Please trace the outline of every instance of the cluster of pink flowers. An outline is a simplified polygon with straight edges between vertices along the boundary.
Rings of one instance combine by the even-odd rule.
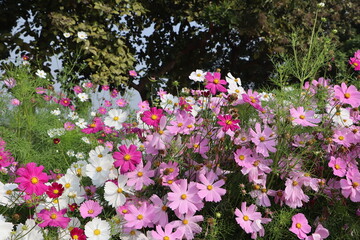
[[[18,167],[10,197],[0,203],[5,206],[32,204],[38,228],[59,227],[59,233],[68,239],[109,239],[113,236],[122,239],[193,239],[207,234],[204,227],[208,218],[213,215],[209,208],[223,202],[231,203],[232,219],[243,236],[248,234],[253,239],[266,236],[265,230],[271,221],[276,221],[274,212],[281,208],[294,209],[299,212],[292,217],[292,225],[285,227],[299,239],[325,239],[331,234],[326,228],[326,221],[310,224],[306,215],[318,196],[327,196],[330,202],[340,199],[349,206],[360,202],[360,174],[358,165],[360,148],[359,113],[360,93],[355,86],[344,84],[332,86],[329,80],[321,79],[305,83],[300,99],[282,105],[282,109],[272,108],[278,99],[265,98],[263,94],[250,89],[240,91],[241,82],[230,74],[223,81],[219,72],[207,73],[198,71],[191,75],[191,79],[202,80],[205,90],[189,91],[182,96],[174,96],[164,91],[159,91],[159,104],[155,106],[146,101],[140,102],[137,112],[129,113],[125,108],[127,104],[123,98],[116,99],[116,107],[108,100],[87,123],[79,124],[79,120],[71,117],[64,119],[64,132],[77,131],[90,139],[92,144],[97,146],[88,153],[86,159],[74,161],[65,173],[55,176],[45,173],[44,167],[32,162]],[[15,161],[5,149],[5,143],[0,140],[0,164],[4,169]],[[317,95],[321,89],[327,92],[326,104],[320,104]],[[92,88],[93,84],[87,83],[82,86],[75,86],[74,91],[79,95],[87,88]],[[72,104],[70,98],[62,97],[57,102],[66,109]],[[118,98],[118,91],[112,90],[111,97]],[[235,86],[238,90],[231,93],[227,90]],[[241,109],[246,109],[249,116],[242,115]],[[136,76],[135,72],[130,72],[130,76]],[[286,126],[285,130],[278,126]]]
[[[360,50],[357,50],[354,54],[354,56],[349,59],[349,64],[354,67],[355,72],[356,71],[360,71]]]

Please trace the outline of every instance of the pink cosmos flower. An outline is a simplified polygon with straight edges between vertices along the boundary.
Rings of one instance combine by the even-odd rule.
[[[146,100],[141,102],[138,104],[139,109],[141,109],[138,111],[143,112],[150,109],[149,102]]]
[[[82,90],[81,86],[78,86],[78,85],[74,87],[73,90],[76,94],[82,93],[83,92],[83,88]]]
[[[346,173],[347,164],[346,163],[342,158],[336,158],[332,156],[331,155],[330,161],[327,165],[333,169],[333,174],[340,177],[344,177]]]
[[[354,202],[360,202],[360,173],[358,169],[356,168],[352,168],[347,172],[346,177],[346,179],[341,179],[340,181],[341,191],[342,195],[346,198],[350,197],[350,200]]]
[[[67,211],[67,209],[63,209],[59,211],[57,211],[55,207],[51,207],[51,209],[50,210],[44,209],[40,211],[37,215],[38,217],[42,219],[43,223],[42,221],[38,226],[43,228],[48,226],[53,227],[60,227],[64,229],[67,228],[68,225],[71,220],[70,218],[66,217],[64,217],[64,215]]]
[[[290,111],[291,117],[293,118],[293,122],[302,126],[318,126],[314,123],[318,123],[322,120],[315,118],[314,117],[314,111],[307,111],[305,112],[303,107],[299,107],[297,108],[291,108]]]
[[[194,213],[199,210],[203,207],[203,203],[198,195],[198,190],[195,182],[190,182],[188,185],[187,179],[182,179],[177,183],[173,182],[170,186],[171,192],[167,194],[169,202],[169,207],[175,211],[181,214],[189,214]]]
[[[155,107],[153,107],[149,110],[144,112],[142,117],[141,118],[142,121],[151,126],[157,127],[159,124],[161,117],[164,116],[163,111],[162,109],[158,109]]]
[[[173,233],[174,226],[170,223],[165,226],[163,231],[162,226],[158,225],[156,227],[156,231],[151,231],[151,233],[152,237],[156,240],[180,240],[183,233],[181,230],[177,229]]]
[[[69,106],[71,104],[71,100],[68,98],[61,98],[59,102],[59,104],[63,105],[64,106]]]
[[[135,77],[137,76],[137,72],[134,70],[130,70],[129,73],[130,76]]]
[[[164,227],[168,222],[168,212],[167,214],[168,207],[166,201],[167,200],[163,201],[158,195],[154,194],[150,197],[150,200],[153,204],[153,211],[154,215],[153,216],[153,220],[152,220],[154,224],[159,224],[159,225]]]
[[[83,87],[88,88],[92,88],[93,87],[93,83],[91,82],[85,82],[83,85]]]
[[[116,98],[118,96],[119,92],[115,89],[113,89],[110,94],[110,95],[112,98]]]
[[[209,72],[206,73],[205,77],[207,85],[206,84],[205,88],[210,90],[211,94],[215,96],[216,92],[227,92],[227,89],[222,85],[226,85],[227,83],[226,81],[221,79],[221,74],[218,72],[214,72],[213,74]]]
[[[5,79],[4,82],[7,88],[11,89],[12,88],[16,86],[16,80],[13,78],[7,78],[9,79]]]
[[[98,109],[98,113],[101,113],[99,114],[105,115],[107,112],[106,108],[103,107],[99,107]]]
[[[155,171],[154,170],[150,170],[151,168],[151,163],[152,162],[148,161],[144,168],[142,160],[140,161],[135,170],[131,172],[126,173],[127,177],[129,178],[127,182],[128,187],[129,186],[135,186],[135,190],[139,191],[140,190],[145,186],[143,185],[148,186],[154,183],[154,181],[149,178],[154,177],[155,173]]]
[[[299,178],[290,179],[288,178],[285,183],[286,187],[284,193],[284,195],[285,203],[292,208],[302,207],[303,205],[302,201],[303,202],[308,202],[310,198],[306,195],[305,195],[301,187],[302,187],[303,183]]]
[[[74,124],[71,122],[65,122],[64,125],[64,129],[68,131],[74,130],[75,128],[75,124]]]
[[[235,153],[234,152],[234,157],[235,161],[240,167],[244,167],[249,168],[252,166],[255,161],[255,160],[253,157],[253,152],[252,150],[245,147],[241,147],[241,149],[237,149]]]
[[[102,130],[103,130],[104,124],[102,121],[102,119],[98,117],[95,117],[93,120],[93,122],[91,124],[87,125],[87,127],[81,130],[84,133],[89,134],[96,133]]]
[[[117,100],[116,99],[116,104],[120,107],[124,107],[128,104],[126,100],[121,98]]]
[[[340,102],[344,104],[348,104],[352,106],[354,108],[356,108],[360,106],[360,93],[354,85],[347,87],[345,83],[343,82],[341,85],[341,87],[337,85],[334,86],[335,96],[335,98],[339,99]]]
[[[27,167],[19,168],[16,173],[21,177],[16,178],[14,182],[19,184],[19,189],[25,191],[28,195],[34,194],[39,196],[46,192],[47,188],[49,187],[44,184],[47,183],[49,178],[47,174],[43,172],[44,166],[40,165],[42,166],[37,167],[37,163],[31,162],[26,165],[26,166]]]
[[[210,149],[209,145],[208,147],[209,139],[199,134],[190,137],[190,143],[186,144],[188,148],[193,148],[193,151],[196,153],[200,153],[203,158],[208,159],[208,158],[205,153],[207,153]]]
[[[101,89],[105,91],[107,91],[111,88],[110,87],[109,85],[105,85],[101,86]]]
[[[175,134],[190,134],[190,132],[194,130],[195,126],[195,117],[194,117],[190,114],[189,114],[184,111],[177,111],[175,115],[176,119],[170,121],[170,125],[168,126],[167,127],[167,131],[168,129],[170,133]]]
[[[266,111],[262,108],[258,93],[255,90],[254,92],[250,89],[249,89],[247,94],[242,94],[242,101],[248,103],[256,109],[262,112]]]
[[[124,217],[127,222],[125,223],[125,227],[129,228],[140,229],[144,227],[152,227],[153,225],[152,218],[153,220],[153,206],[147,203],[148,202],[143,202],[140,207],[141,208],[136,208],[133,204],[129,205],[128,206],[128,213],[124,215]]]
[[[116,161],[114,162],[114,166],[116,167],[120,167],[120,171],[122,175],[123,174],[130,171],[134,171],[136,168],[136,164],[137,166],[140,162],[142,158],[142,156],[141,152],[137,150],[137,146],[132,144],[127,149],[126,145],[122,145],[118,148],[121,152],[114,152],[113,157]]]
[[[18,99],[14,98],[16,99],[11,99],[10,104],[11,102],[11,105],[15,106],[19,106],[21,103]]]
[[[314,233],[312,235],[305,238],[307,240],[322,240],[328,237],[329,235],[329,231],[320,224],[319,224],[316,229]]]
[[[230,129],[232,131],[236,131],[234,130],[241,128],[238,126],[238,122],[239,124],[240,120],[233,120],[231,115],[220,115],[216,117],[221,121],[216,122],[221,126],[222,126],[222,130],[225,132],[226,132]]]
[[[89,200],[87,201],[82,203],[79,209],[80,213],[83,218],[90,217],[90,218],[94,218],[97,216],[102,212],[103,208],[97,201]]]
[[[272,152],[276,152],[276,148],[273,147],[277,144],[276,143],[274,133],[272,129],[266,126],[262,132],[260,123],[256,123],[255,126],[256,133],[254,130],[250,129],[250,131],[252,138],[251,137],[252,142],[256,145],[256,152],[263,154],[264,157],[268,157],[269,155],[268,151]]]
[[[343,128],[339,129],[335,129],[332,140],[337,143],[346,147],[350,147],[350,146],[354,141],[354,135],[351,130],[352,129],[346,128]]]
[[[244,229],[246,233],[251,233],[253,234],[259,232],[261,237],[262,235],[263,237],[265,231],[261,224],[263,223],[267,223],[271,221],[271,219],[266,218],[262,218],[261,214],[260,212],[256,212],[256,207],[253,203],[248,207],[246,206],[247,202],[242,202],[240,211],[237,207],[235,210],[236,220],[239,225]]]
[[[209,202],[220,202],[221,200],[221,196],[225,195],[226,191],[225,189],[219,187],[224,186],[225,182],[223,179],[222,179],[216,182],[214,181],[218,179],[218,177],[215,173],[211,171],[206,176],[202,174],[198,177],[201,183],[197,183],[197,185],[196,185],[199,190],[198,194],[201,199],[204,199]]]
[[[360,71],[360,59],[358,59],[354,57],[355,58],[350,58],[349,60],[349,64],[352,65],[352,68],[353,66],[355,71]]]
[[[104,103],[106,107],[111,107],[112,105],[111,101],[107,100],[105,100]]]
[[[306,238],[308,233],[311,231],[311,227],[308,223],[308,221],[304,215],[305,214],[299,213],[292,217],[292,225],[290,229],[289,230],[295,234],[296,234],[299,239],[304,239]]]
[[[172,225],[177,228],[183,232],[183,235],[179,238],[182,239],[184,238],[188,240],[193,239],[194,239],[195,235],[195,234],[199,233],[203,230],[202,229],[197,223],[203,221],[204,219],[205,218],[201,215],[187,214],[183,215],[177,215],[180,220],[176,220],[171,222]]]

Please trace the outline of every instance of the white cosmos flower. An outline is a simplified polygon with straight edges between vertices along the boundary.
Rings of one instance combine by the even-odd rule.
[[[43,240],[44,238],[41,229],[35,222],[35,220],[31,219],[27,219],[25,223],[25,224],[20,223],[17,227],[16,230],[16,236],[22,236],[21,240],[35,240],[33,239],[39,240]]]
[[[97,217],[95,217],[92,221],[88,222],[85,226],[85,234],[87,238],[87,240],[107,240],[111,238],[110,231],[110,226],[108,222]]]
[[[66,173],[72,175],[76,176],[77,177],[85,177],[86,175],[86,168],[87,162],[83,160],[81,160],[71,164],[70,168],[68,168]]]
[[[61,112],[59,108],[56,109],[51,111],[50,113],[53,115],[57,116],[61,114]]]
[[[236,78],[230,73],[229,72],[225,78],[226,80],[229,84],[236,84],[237,86],[241,86],[241,82],[240,78]]]
[[[104,147],[105,146],[97,146],[95,149],[90,151],[89,154],[90,159],[102,159],[113,160],[112,156],[109,153],[109,149]]]
[[[14,201],[16,198],[14,190],[18,187],[18,185],[13,183],[2,184],[4,183],[0,182],[0,183],[0,205],[1,205],[9,207],[14,207]]]
[[[86,169],[86,173],[88,177],[90,177],[93,183],[96,187],[99,187],[103,185],[106,181],[110,179],[110,171],[113,167],[113,160],[108,159],[96,158],[98,159],[93,159],[89,158],[89,164],[87,164]]]
[[[86,128],[86,127],[88,123],[84,120],[86,119],[80,118],[79,118],[77,122],[75,124],[82,129],[85,128]]]
[[[85,137],[82,137],[81,140],[85,143],[90,144],[91,143],[89,139],[90,138]]]
[[[88,39],[87,38],[88,36],[85,32],[81,31],[77,33],[78,38],[82,40]]]
[[[45,79],[47,74],[42,70],[37,70],[35,74],[39,77]]]
[[[63,185],[64,189],[64,193],[67,193],[75,190],[76,192],[79,188],[80,190],[80,181],[78,177],[73,174],[68,174],[68,173],[63,176],[57,181],[58,183]]]
[[[67,33],[63,33],[63,36],[66,38],[68,38],[72,35],[70,33],[66,32]]]
[[[128,179],[127,177],[123,175],[119,175],[117,184],[114,183],[110,181],[106,182],[104,189],[105,191],[104,196],[105,200],[109,202],[109,204],[115,208],[116,208],[125,204],[126,200],[124,193],[131,193],[132,189],[126,185]]]
[[[189,79],[190,79],[196,82],[204,82],[205,78],[206,72],[204,72],[201,70],[196,70],[196,71],[191,73],[189,77]]]
[[[354,124],[351,118],[350,117],[350,112],[349,110],[345,108],[341,108],[341,106],[338,110],[336,107],[331,107],[329,104],[327,107],[328,114],[329,112],[329,117],[330,117],[335,125],[344,127],[348,127]]]
[[[124,123],[126,121],[128,114],[127,112],[123,111],[120,109],[111,109],[108,113],[108,117],[106,117],[104,121],[105,125],[110,126],[108,127],[113,127],[117,130],[121,129],[122,127],[122,123]]]
[[[13,224],[10,222],[6,222],[6,221],[3,215],[0,215],[0,229],[1,231],[0,240],[4,240],[8,238],[8,236],[9,238],[13,228]]]
[[[89,99],[89,95],[86,93],[80,93],[76,96],[81,100],[79,101],[84,102],[88,100]]]

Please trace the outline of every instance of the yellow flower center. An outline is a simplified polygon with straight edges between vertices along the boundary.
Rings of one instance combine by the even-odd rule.
[[[172,184],[174,182],[172,180],[168,180],[167,182],[168,184]]]
[[[164,205],[162,207],[162,211],[166,211],[168,207]]]
[[[299,223],[298,223],[295,225],[297,226],[295,227],[300,229],[302,225]]]
[[[88,214],[93,214],[94,212],[93,208],[92,210],[91,208],[89,211],[88,209]]]
[[[151,117],[152,120],[154,120],[158,119],[158,116],[153,114]]]
[[[54,189],[53,192],[54,194],[58,194],[59,192],[59,190],[58,189]]]
[[[167,236],[165,236],[164,235],[163,240],[169,240],[171,239]]]
[[[253,164],[253,166],[257,167],[258,166],[260,162],[259,161],[255,161]]]
[[[142,177],[143,176],[143,172],[138,172],[137,175],[138,177]]]
[[[115,116],[113,119],[114,121],[118,121],[119,119],[119,117]]]
[[[260,185],[256,185],[258,184],[254,185],[253,187],[255,190],[259,190],[260,189]]]
[[[143,219],[143,215],[139,214],[137,217],[138,220],[142,220]]]
[[[70,188],[71,186],[71,184],[70,183],[66,183],[65,186],[65,188]]]
[[[123,192],[122,188],[118,188],[117,191],[117,193],[122,193]]]
[[[102,166],[101,168],[100,166],[96,168],[97,173],[98,172],[101,172],[102,170]]]
[[[246,215],[244,215],[243,218],[244,221],[248,221],[249,219],[250,218]]]
[[[293,186],[297,186],[298,184],[298,182],[294,180],[292,184]]]
[[[57,218],[57,214],[53,213],[50,215],[51,220],[52,219],[56,219]]]
[[[265,137],[262,136],[258,139],[262,142],[265,141]]]
[[[164,132],[163,130],[159,130],[158,132],[161,136]]]
[[[193,127],[193,125],[189,124],[188,126],[187,124],[187,128],[189,128],[189,129]]]
[[[240,155],[239,158],[239,160],[243,161],[245,158],[245,156],[244,155]]]
[[[267,189],[266,188],[262,188],[261,191],[262,193],[266,193],[267,191]]]
[[[95,128],[96,126],[96,124],[92,123],[90,126],[91,128]]]
[[[183,125],[183,123],[178,123],[177,125],[178,127],[182,127]]]
[[[187,197],[187,195],[186,194],[182,194],[181,197],[181,199],[185,200]]]
[[[123,209],[122,212],[124,214],[125,214],[129,211],[127,209]]]
[[[218,84],[219,83],[219,79],[216,79],[216,77],[213,81],[214,84]]]
[[[305,120],[305,116],[304,115],[300,115],[299,118],[303,120],[304,118]]]
[[[102,232],[98,229],[95,229],[94,231],[94,235],[100,235],[101,233]]]
[[[334,164],[336,165],[334,166],[336,170],[339,170],[341,168],[338,164]]]
[[[213,186],[212,185],[208,185],[207,188],[208,190],[212,190],[213,188]]]
[[[174,168],[168,168],[168,170],[171,174],[172,173],[174,172]]]
[[[349,93],[345,93],[344,96],[346,99],[349,99],[351,95]]]
[[[226,120],[226,122],[224,122],[228,125],[231,125],[232,123],[232,121],[230,120]]]
[[[125,154],[123,158],[123,159],[127,161],[131,159],[131,155],[127,154]]]
[[[33,177],[32,176],[31,181],[33,184],[37,184],[39,181],[37,177]]]
[[[57,204],[59,202],[58,199],[54,199],[52,202],[55,204]]]
[[[199,148],[199,145],[198,144],[194,144],[193,147],[195,148]]]
[[[101,154],[99,154],[98,157],[101,158],[104,156]]]
[[[199,73],[195,75],[198,77],[201,77],[201,74]]]
[[[344,141],[344,137],[343,136],[339,136],[338,139],[342,141],[343,139]]]
[[[181,222],[185,225],[188,224],[188,220],[186,219],[185,219]]]
[[[245,137],[241,137],[241,141],[246,141],[248,139]]]
[[[78,235],[73,235],[72,238],[74,239],[78,239]]]
[[[237,89],[234,91],[237,93],[241,92]]]
[[[130,235],[135,235],[137,233],[133,230],[131,230],[130,233]]]
[[[357,182],[353,182],[352,186],[355,188],[357,188],[359,185],[359,183]]]
[[[6,193],[7,195],[11,195],[12,194],[12,190],[7,190]]]

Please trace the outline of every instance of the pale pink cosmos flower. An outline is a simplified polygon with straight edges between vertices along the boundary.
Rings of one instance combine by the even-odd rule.
[[[334,132],[332,140],[337,143],[346,147],[350,147],[350,146],[354,141],[354,135],[351,130],[352,129],[346,128],[342,128],[340,129],[335,129]]]
[[[181,237],[183,234],[182,230],[178,229],[177,228],[174,232],[174,226],[170,223],[164,227],[164,231],[160,225],[157,225],[156,227],[156,231],[151,231],[151,236],[152,234],[153,239],[158,240],[174,240],[181,239]]]
[[[11,105],[15,106],[19,106],[21,103],[18,99],[14,98],[16,99],[11,99],[10,104],[11,102]]]
[[[198,194],[201,199],[205,199],[208,202],[220,202],[221,200],[221,196],[225,195],[226,191],[225,189],[221,188],[225,183],[226,182],[222,179],[218,181],[215,181],[219,178],[218,177],[215,173],[211,171],[206,176],[202,174],[198,177],[201,183],[197,183],[197,185],[196,185],[199,190]]]
[[[146,99],[145,101],[139,102],[138,106],[140,110],[138,111],[143,112],[150,109],[149,103]]]
[[[153,214],[154,212],[153,218],[152,220],[154,224],[159,224],[159,225],[164,227],[168,222],[168,216],[167,209],[168,211],[167,200],[163,201],[160,197],[155,194],[153,194],[150,198],[150,200],[153,204]]]
[[[305,195],[301,187],[302,187],[303,183],[299,178],[290,179],[288,178],[285,183],[286,188],[285,189],[284,194],[285,204],[292,208],[302,207],[303,206],[303,202],[308,202],[310,198],[306,195]]]
[[[359,170],[355,167],[349,170],[346,175],[346,179],[341,179],[340,181],[341,191],[342,195],[346,198],[350,197],[350,200],[354,202],[360,202],[360,174]]]
[[[128,105],[126,104],[128,104],[126,100],[122,98],[116,100],[116,104],[120,107],[124,107]]]
[[[253,152],[252,150],[245,147],[241,147],[241,149],[237,149],[234,155],[235,162],[241,167],[246,167],[248,168],[252,167],[253,163],[255,162],[255,158],[253,156]]]
[[[64,129],[68,131],[74,130],[75,128],[75,124],[74,124],[71,122],[65,122],[64,125]]]
[[[329,160],[328,166],[332,168],[333,170],[333,174],[340,177],[344,177],[346,173],[347,164],[346,163],[342,158],[336,158],[332,156],[331,155],[330,162]]]
[[[326,238],[330,235],[328,230],[325,228],[320,224],[319,224],[316,229],[314,233],[310,236],[308,236],[304,239],[309,240],[322,240]]]
[[[169,207],[175,211],[181,214],[189,214],[194,213],[199,210],[203,207],[203,203],[198,195],[198,190],[195,182],[190,182],[188,185],[187,179],[182,179],[177,183],[175,182],[170,185],[171,192],[167,194],[169,202]]]
[[[186,144],[188,148],[192,148],[195,153],[200,153],[203,158],[208,159],[208,158],[205,153],[207,153],[210,149],[209,145],[208,147],[209,139],[201,135],[197,134],[198,135],[191,136],[190,139],[190,143],[188,143]]]
[[[319,123],[321,120],[317,118],[314,118],[314,116],[315,112],[311,110],[309,111],[304,111],[304,109],[303,107],[300,107],[296,108],[292,108],[290,109],[290,113],[292,118],[293,123],[303,126],[317,126],[316,123]]]
[[[250,129],[250,133],[252,137],[251,139],[252,141],[256,146],[256,152],[261,153],[264,157],[268,157],[269,155],[269,151],[272,152],[276,152],[276,148],[274,148],[276,144],[275,135],[272,129],[266,126],[262,132],[260,123],[256,123],[255,126],[256,133],[254,130]]]
[[[130,70],[129,73],[130,76],[135,77],[137,76],[137,72],[134,70]]]
[[[5,79],[4,82],[7,87],[8,88],[10,89],[16,86],[16,80],[13,78],[7,78],[9,79]]]
[[[339,99],[340,102],[344,104],[348,104],[355,108],[359,107],[360,103],[360,93],[354,85],[347,87],[345,83],[344,82],[340,85],[342,86],[335,85],[334,88],[335,94],[335,98]]]
[[[292,225],[290,229],[289,230],[295,234],[296,234],[299,239],[304,239],[306,238],[308,233],[311,231],[311,227],[308,223],[308,221],[304,215],[305,214],[299,213],[292,217]]]
[[[152,227],[153,225],[152,219],[154,214],[153,207],[152,205],[147,203],[148,202],[143,202],[139,208],[136,207],[132,204],[128,205],[128,209],[129,213],[125,214],[124,217],[127,222],[126,222],[124,226],[128,228],[140,229],[144,227]]]
[[[203,221],[204,219],[205,218],[201,215],[187,214],[183,215],[177,215],[180,220],[176,220],[171,222],[171,224],[183,232],[183,235],[179,238],[189,240],[194,239],[195,235],[195,234],[199,233],[203,230],[202,229],[197,223]]]
[[[147,186],[154,184],[154,181],[149,178],[154,177],[155,174],[155,170],[150,170],[151,168],[151,163],[152,162],[148,161],[144,168],[143,164],[142,160],[134,171],[126,173],[127,177],[129,178],[127,182],[128,187],[129,186],[134,186],[134,189],[138,191],[142,189],[144,185]]]
[[[80,213],[83,218],[90,217],[90,218],[94,218],[97,216],[101,213],[103,209],[101,205],[96,201],[90,200],[87,201],[82,203],[79,209]]]
[[[242,202],[240,211],[237,207],[235,210],[236,220],[240,227],[245,230],[246,233],[250,233],[252,234],[252,238],[256,237],[257,232],[259,232],[260,236],[264,235],[265,231],[262,225],[260,224],[265,224],[271,221],[271,219],[267,218],[262,218],[261,214],[260,212],[256,212],[256,207],[253,203],[248,207],[246,206],[247,202]]]

